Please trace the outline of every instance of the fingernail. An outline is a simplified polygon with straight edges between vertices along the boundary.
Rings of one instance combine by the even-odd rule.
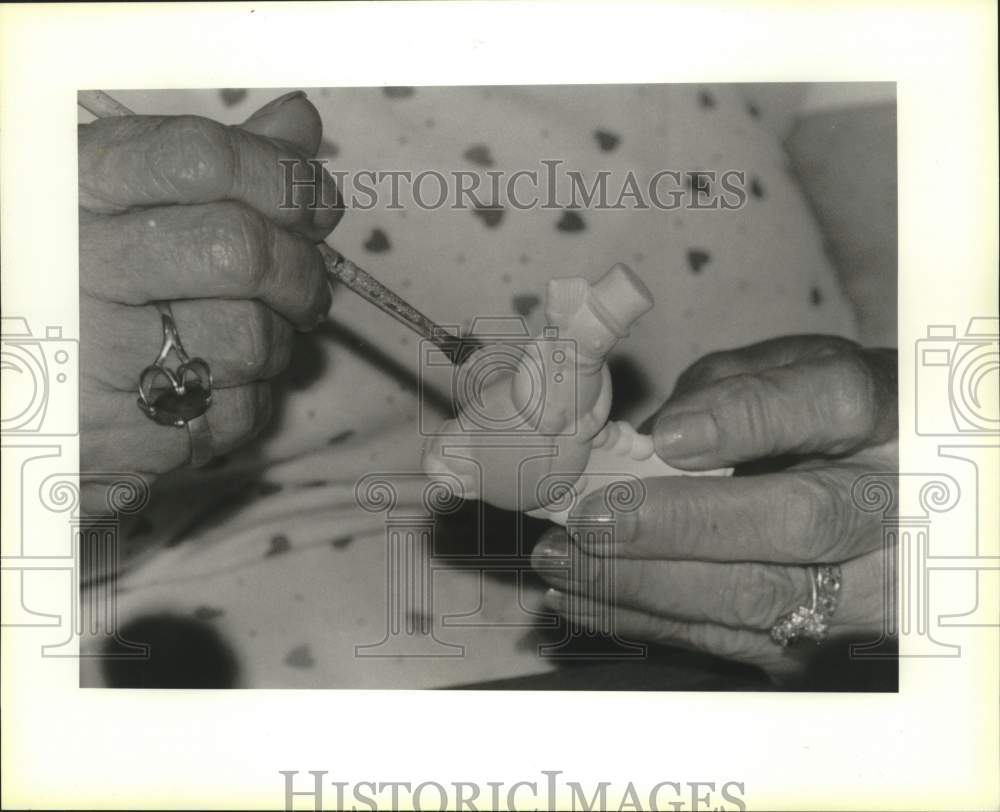
[[[718,427],[712,415],[707,412],[692,412],[662,416],[657,420],[653,434],[656,450],[661,459],[680,459],[708,452],[716,448],[719,440]]]
[[[537,574],[554,586],[564,587],[568,584],[567,577],[569,565],[569,545],[564,533],[560,528],[556,528],[543,536],[533,550],[531,557],[531,563]]]
[[[545,559],[548,566],[551,566],[551,559],[563,559],[568,558],[569,552],[569,545],[564,532],[560,529],[549,531],[542,537],[534,549],[533,553],[533,557]]]
[[[324,204],[316,207],[313,211],[313,225],[323,239],[338,224],[345,212],[343,201],[335,181],[324,168],[320,191]]]
[[[600,489],[587,494],[573,510],[572,514],[574,518],[585,518],[589,521],[593,521],[598,522],[611,519],[611,515],[607,504],[604,490]]]
[[[251,115],[247,121],[251,121],[263,116],[271,114],[284,104],[294,99],[307,97],[305,91],[301,90],[295,90],[278,97],[272,100],[260,108]]]
[[[612,485],[607,489],[601,489],[588,494],[571,513],[571,523],[573,541],[590,554],[598,554],[602,552],[611,552],[609,544],[633,540],[638,523],[639,492],[635,492],[635,499],[631,498],[631,492],[624,492]],[[620,496],[624,495],[624,499],[616,505],[608,503],[609,494]],[[628,487],[629,483],[623,480],[622,487]]]

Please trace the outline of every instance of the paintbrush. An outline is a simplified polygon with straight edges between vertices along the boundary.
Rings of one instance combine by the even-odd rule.
[[[481,343],[473,339],[452,335],[404,299],[353,262],[322,241],[317,246],[324,261],[326,270],[331,282],[339,282],[382,311],[408,327],[423,338],[432,342],[457,366]],[[104,91],[78,91],[78,104],[97,118],[106,118],[136,114]]]

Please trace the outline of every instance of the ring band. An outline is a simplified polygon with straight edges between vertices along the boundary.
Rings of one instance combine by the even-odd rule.
[[[810,566],[811,600],[809,607],[803,604],[777,621],[770,631],[770,635],[773,641],[783,647],[801,638],[808,638],[820,644],[827,636],[832,618],[837,608],[842,578],[842,573],[839,565]]]
[[[193,467],[200,467],[211,461],[213,454],[213,435],[207,419],[204,415],[199,415],[185,423],[190,439],[190,454],[189,465]]]
[[[160,350],[154,362],[141,371],[139,378],[137,405],[146,416],[159,425],[187,428],[191,444],[190,465],[202,466],[212,458],[212,432],[204,415],[212,403],[213,378],[209,365],[202,358],[190,358],[183,346],[168,302],[160,302],[155,305],[160,313],[163,338]],[[172,352],[180,363],[175,368],[168,367],[166,361]]]

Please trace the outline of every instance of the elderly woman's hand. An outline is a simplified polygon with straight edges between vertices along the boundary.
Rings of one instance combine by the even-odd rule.
[[[211,453],[222,454],[250,438],[267,422],[270,412],[269,380],[288,363],[293,331],[314,328],[331,304],[322,259],[315,244],[331,231],[342,214],[333,180],[325,171],[317,187],[297,186],[288,201],[284,161],[293,160],[296,180],[308,177],[313,168],[303,162],[316,154],[322,133],[319,114],[300,92],[274,100],[237,128],[194,116],[130,116],[101,120],[79,127],[81,349],[81,471],[159,474],[188,463],[192,443],[185,429],[156,424],[136,406],[140,372],[155,360],[164,338],[156,302],[168,302],[186,352],[207,361],[215,378],[212,402],[205,416],[212,434]]]
[[[875,641],[882,630],[886,590],[880,517],[863,511],[852,502],[852,486],[862,474],[896,472],[898,465],[896,352],[865,349],[840,338],[798,335],[704,357],[682,375],[674,393],[651,423],[657,452],[671,466],[694,471],[755,462],[756,473],[726,477],[672,477],[646,481],[646,498],[637,512],[616,516],[614,550],[584,549],[586,565],[566,568],[569,541],[561,529],[549,531],[535,548],[534,565],[555,588],[546,596],[552,607],[592,627],[607,611],[590,598],[590,585],[604,574],[613,582],[615,630],[623,637],[686,646],[761,666],[777,677],[796,673],[816,646],[808,641],[782,649],[768,631],[797,607],[811,605],[811,565],[840,564],[843,583],[829,633]],[[603,495],[598,492],[581,505],[581,514],[600,513]]]

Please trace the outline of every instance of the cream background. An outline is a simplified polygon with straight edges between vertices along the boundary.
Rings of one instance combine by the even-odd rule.
[[[631,6],[536,4],[523,17],[515,5],[401,5],[392,9],[364,6],[232,5],[192,10],[166,7],[5,7],[1,10],[3,307],[36,325],[59,324],[76,336],[75,265],[75,92],[78,87],[345,84],[426,84],[571,81],[898,80],[900,141],[902,471],[939,470],[938,439],[913,435],[914,343],[932,323],[965,325],[971,316],[995,313],[997,284],[996,19],[992,4]],[[960,659],[903,659],[899,696],[717,695],[511,695],[301,692],[148,694],[81,692],[76,687],[77,662],[39,659],[40,631],[3,630],[4,803],[85,807],[106,799],[116,805],[247,807],[280,804],[279,769],[330,769],[333,779],[517,780],[550,768],[614,781],[743,780],[750,808],[996,808],[997,630],[962,627],[945,632],[963,650]],[[995,555],[996,516],[984,503],[979,528],[984,554]],[[4,466],[4,537],[18,533],[11,521],[9,454]],[[958,536],[972,534],[977,516],[966,504],[950,530]],[[936,594],[961,606],[968,583],[954,580]],[[598,725],[614,738],[614,756],[596,743]],[[996,483],[995,465],[979,472],[981,480]],[[989,600],[997,582],[986,575],[983,598]],[[401,729],[421,736],[419,747],[407,736],[387,736]],[[33,529],[59,533],[43,516]],[[944,398],[920,407],[945,411]]]

